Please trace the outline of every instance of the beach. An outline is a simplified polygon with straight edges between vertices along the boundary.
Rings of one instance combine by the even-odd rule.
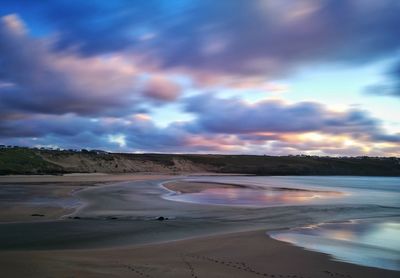
[[[319,0],[140,0],[44,1],[1,0],[0,11],[0,278],[308,278],[400,278],[400,44],[400,0],[351,1]]]
[[[398,215],[398,209],[389,206],[385,207],[368,204],[329,204],[262,207],[219,205],[168,200],[168,196],[189,194],[217,188],[228,190],[232,188],[247,189],[241,180],[237,184],[226,181],[245,179],[237,177],[221,178],[221,182],[212,182],[216,177],[203,177],[152,175],[105,176],[99,175],[70,177],[35,177],[33,184],[30,177],[16,177],[15,183],[9,176],[0,181],[1,192],[8,191],[11,185],[28,193],[12,206],[13,200],[6,195],[9,205],[3,209],[0,226],[0,268],[4,277],[397,277],[400,272],[336,261],[328,255],[307,250],[269,237],[267,233],[319,223],[345,221],[352,218],[394,217]],[[32,202],[38,190],[50,187],[55,189],[43,191],[47,199],[39,199],[43,203]],[[63,209],[64,202],[58,203],[53,200],[68,200],[69,207]],[[33,212],[39,210],[45,216],[32,216]],[[284,189],[285,193],[295,191]]]
[[[328,256],[315,252],[311,252],[267,238],[263,231],[230,234],[156,244],[137,247],[71,251],[71,250],[14,252],[0,252],[1,267],[4,277],[398,277],[398,272],[365,267],[332,261]]]

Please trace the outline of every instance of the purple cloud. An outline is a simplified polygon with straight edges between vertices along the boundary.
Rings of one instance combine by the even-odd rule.
[[[346,1],[338,0],[316,1],[311,0],[297,1],[285,0],[279,1],[203,0],[186,2],[149,0],[133,6],[131,1],[95,1],[77,5],[68,1],[57,1],[42,6],[28,2],[20,15],[29,22],[30,32],[18,14],[8,14],[0,19],[0,139],[2,143],[36,145],[56,145],[69,148],[100,148],[132,151],[264,153],[275,154],[320,151],[325,154],[349,153],[354,154],[398,154],[399,134],[389,134],[383,128],[383,123],[364,110],[350,109],[340,112],[330,109],[328,104],[309,102],[260,101],[250,104],[239,98],[220,98],[204,92],[203,84],[213,84],[215,88],[237,87],[243,91],[256,88],[260,91],[288,91],[284,84],[270,82],[272,78],[288,74],[298,68],[319,63],[362,64],[397,54],[400,46],[400,5],[395,1]],[[183,113],[183,120],[164,126],[151,119],[152,109],[173,102],[175,108],[194,116],[193,121]],[[399,96],[399,68],[397,64],[388,74],[388,81],[374,87],[374,94]],[[302,139],[300,135],[309,134],[323,137],[318,141]],[[173,114],[177,111],[157,111],[153,113]],[[41,30],[40,23],[48,26],[48,30]],[[13,6],[12,11],[18,12],[20,8]]]
[[[359,1],[333,0],[321,1],[309,0],[255,1],[225,0],[216,1],[208,0],[174,1],[149,0],[134,4],[130,1],[96,2],[73,4],[69,1],[60,1],[49,3],[40,9],[35,4],[27,3],[27,7],[36,11],[37,21],[48,24],[59,33],[57,44],[58,49],[76,48],[84,55],[94,55],[127,50],[146,58],[145,63],[156,60],[159,65],[165,68],[183,67],[198,71],[228,73],[277,75],[288,72],[300,65],[318,62],[351,63],[363,63],[387,55],[394,55],[399,48],[400,42],[399,20],[400,4],[395,0],[369,1]]]
[[[169,102],[174,101],[178,98],[180,94],[182,89],[179,85],[174,82],[169,80],[166,78],[159,76],[154,76],[149,79],[144,86],[143,92],[145,96],[156,101],[163,102]]]
[[[51,46],[54,42],[49,39],[36,39],[29,36],[23,22],[15,15],[9,15],[2,18],[0,24],[0,64],[0,107],[2,111],[16,112],[21,111],[25,112],[55,114],[76,113],[82,115],[115,115],[140,111],[142,104],[146,102],[146,98],[160,100],[164,102],[175,100],[179,93],[180,87],[162,76],[150,77],[150,81],[146,90],[142,92],[140,88],[140,72],[131,61],[127,62],[120,54],[107,57],[82,57],[71,51],[53,51]]]
[[[198,120],[191,124],[189,128],[194,132],[204,132],[234,134],[269,133],[293,133],[317,131],[332,134],[349,134],[354,137],[367,137],[377,140],[396,142],[400,142],[400,134],[394,135],[385,134],[381,129],[379,120],[373,118],[366,112],[358,110],[350,110],[343,112],[337,112],[330,110],[322,104],[311,102],[301,102],[293,104],[286,104],[280,101],[262,101],[254,104],[250,104],[235,98],[227,99],[217,98],[209,94],[192,97],[186,100],[186,111],[195,114]],[[256,134],[255,138],[259,138],[260,134]]]

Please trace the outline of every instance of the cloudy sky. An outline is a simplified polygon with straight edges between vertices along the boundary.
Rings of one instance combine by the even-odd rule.
[[[225,0],[61,1],[1,1],[0,10],[0,144],[70,148],[92,148],[126,152],[237,153],[280,155],[286,154],[400,156],[400,0],[368,0]]]

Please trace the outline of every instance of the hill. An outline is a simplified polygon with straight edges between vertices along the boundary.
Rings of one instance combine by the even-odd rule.
[[[109,153],[97,150],[87,151],[33,149],[17,147],[0,149],[0,174],[52,174],[75,173],[125,173],[148,172],[169,173],[198,172],[233,173],[261,175],[353,175],[376,176],[400,176],[400,159],[393,157],[386,158],[378,157],[339,157],[297,156],[268,156],[246,155],[222,155],[172,154],[141,154],[119,153]]]

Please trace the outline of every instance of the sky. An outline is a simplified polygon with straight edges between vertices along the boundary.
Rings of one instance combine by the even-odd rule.
[[[41,1],[3,0],[0,6],[0,144],[37,147],[101,149],[120,152],[205,153],[275,155],[382,156],[400,156],[400,1],[394,0],[199,0],[87,1],[67,0]]]

